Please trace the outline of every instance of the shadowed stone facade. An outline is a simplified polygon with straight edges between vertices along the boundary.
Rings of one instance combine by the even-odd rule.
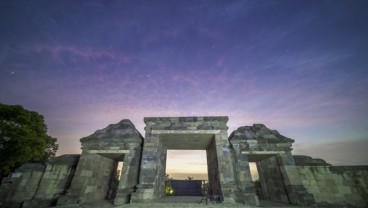
[[[314,203],[313,198],[306,191],[299,178],[295,163],[291,153],[293,140],[281,135],[277,131],[269,129],[262,124],[255,124],[252,126],[245,126],[239,128],[231,134],[229,138],[234,154],[237,165],[235,171],[238,175],[237,180],[240,189],[247,194],[247,198],[254,197],[255,190],[251,178],[249,167],[249,162],[256,162],[261,184],[263,188],[262,192],[271,200],[295,204],[305,205]],[[266,195],[266,189],[268,190]]]
[[[45,164],[25,164],[9,176],[3,179],[0,188],[0,207],[38,207],[61,206],[78,206],[84,204],[93,204],[98,201],[105,201],[116,206],[125,206],[129,204],[153,204],[165,196],[165,174],[167,150],[205,150],[207,154],[207,162],[209,186],[209,194],[222,196],[224,204],[240,204],[260,206],[259,199],[298,205],[327,206],[345,206],[368,207],[368,166],[333,166],[320,159],[316,159],[306,156],[293,156],[291,152],[294,141],[261,124],[240,127],[228,137],[227,117],[144,117],[146,135],[144,139],[129,120],[123,120],[116,124],[112,124],[107,127],[81,139],[82,149],[82,155],[64,155],[51,159]],[[258,194],[250,173],[249,162],[256,162],[261,188]],[[118,162],[123,162],[123,166],[120,176],[120,180],[116,180]]]
[[[135,128],[133,124],[128,120],[123,120],[116,124],[112,124],[104,129],[100,130],[89,136],[81,139],[82,149],[82,153],[72,183],[65,196],[61,197],[58,201],[57,205],[76,204],[100,200],[108,199],[117,205],[129,203],[131,194],[134,191],[138,181],[141,154],[141,150],[143,139],[139,132]],[[116,175],[117,167],[119,161],[123,161],[124,164],[119,183],[113,197],[111,195],[114,190],[111,190],[114,182],[114,176]]]

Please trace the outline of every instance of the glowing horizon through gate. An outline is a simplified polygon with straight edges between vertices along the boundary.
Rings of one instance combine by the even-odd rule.
[[[208,180],[207,163],[207,158],[205,150],[167,150],[166,173],[171,177],[175,179],[188,179],[188,177],[192,177],[196,180]],[[178,164],[177,161],[182,161]]]
[[[166,173],[167,174],[174,179],[188,179],[188,177],[192,177],[197,180],[208,180],[207,161],[206,150],[167,150]],[[253,181],[258,179],[258,173],[257,168],[255,163],[249,163],[251,173]],[[180,161],[180,163],[177,162]]]

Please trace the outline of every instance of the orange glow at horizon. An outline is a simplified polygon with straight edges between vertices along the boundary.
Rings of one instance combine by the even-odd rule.
[[[171,177],[175,179],[187,179],[188,177],[192,177],[199,180],[208,180],[207,163],[207,158],[205,150],[167,150],[166,173]],[[258,175],[257,168],[255,163],[249,163],[251,173],[253,181],[258,179]]]

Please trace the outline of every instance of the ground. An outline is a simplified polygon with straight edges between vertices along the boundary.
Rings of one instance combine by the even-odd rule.
[[[165,197],[154,203],[142,203],[129,204],[122,206],[117,206],[114,208],[147,208],[145,207],[154,208],[169,208],[173,207],[178,208],[200,208],[204,207],[211,208],[256,208],[256,206],[237,204],[230,204],[220,203],[216,204],[208,203],[208,206],[204,201],[200,204],[198,203],[201,199],[201,197]],[[115,207],[107,201],[99,201],[90,204],[65,206],[61,206],[64,208],[92,208],[90,207],[106,208]],[[274,202],[265,201],[261,201],[261,207],[280,208],[310,208],[310,206],[294,206],[289,204]]]

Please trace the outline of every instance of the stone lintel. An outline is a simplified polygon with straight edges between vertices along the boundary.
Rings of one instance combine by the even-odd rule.
[[[284,153],[284,151],[242,151],[241,154],[254,155],[275,155],[280,154],[280,155]]]
[[[266,159],[276,155],[280,155],[284,153],[283,151],[242,151],[241,154],[248,155],[248,161],[251,162],[258,162]]]
[[[88,150],[85,152],[92,154],[96,154],[104,157],[109,158],[116,161],[122,161],[124,160],[124,156],[130,152],[129,150]]]
[[[216,134],[220,134],[221,132],[221,130],[151,130],[151,134],[212,134],[212,135]]]
[[[95,154],[125,154],[129,153],[129,150],[87,150],[88,153]]]
[[[145,117],[144,120],[145,123],[150,122],[158,122],[156,121],[162,122],[166,121],[170,122],[174,121],[185,122],[189,122],[206,121],[204,122],[210,121],[214,121],[225,122],[225,124],[228,120],[228,116],[207,116],[205,117]]]

